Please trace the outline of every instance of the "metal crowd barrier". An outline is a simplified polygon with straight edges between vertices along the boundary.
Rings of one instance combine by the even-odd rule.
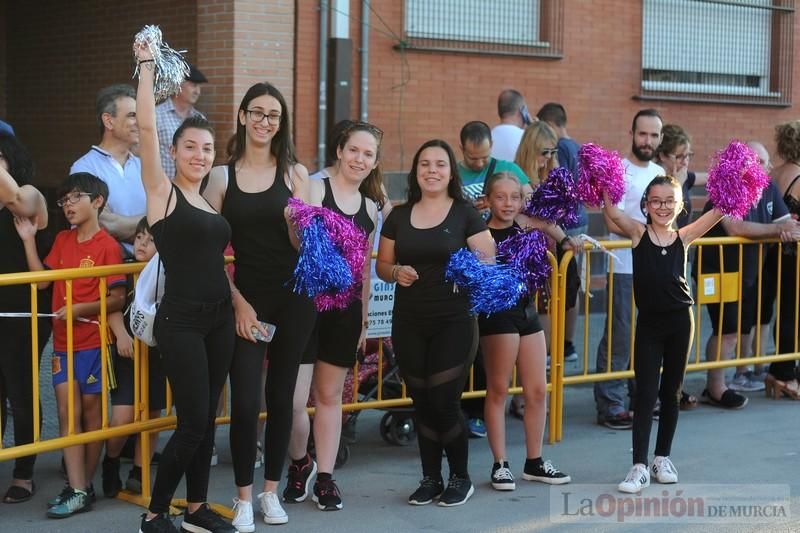
[[[142,459],[142,494],[138,495],[122,490],[117,498],[145,507],[149,505],[151,495],[150,446],[149,433],[175,429],[176,422],[168,383],[166,393],[166,410],[161,417],[150,419],[149,414],[149,357],[147,345],[134,338],[134,422],[111,428],[109,412],[109,379],[110,367],[109,332],[106,309],[107,275],[134,275],[134,280],[144,266],[143,262],[118,265],[7,274],[0,275],[0,286],[30,284],[32,311],[30,321],[33,342],[31,356],[34,417],[34,438],[32,443],[4,447],[0,438],[0,462],[11,460],[28,455],[56,451],[69,446],[101,441],[118,436],[140,434]],[[41,433],[39,346],[37,340],[38,316],[38,302],[37,283],[61,281],[66,282],[68,383],[73,383],[73,341],[72,284],[75,279],[99,277],[101,310],[98,318],[102,344],[101,350],[102,374],[102,424],[101,429],[75,434],[74,417],[75,400],[72,386],[69,391],[68,407],[69,423],[67,435],[43,440]],[[377,381],[374,399],[365,399],[359,393],[359,361],[353,368],[354,385],[350,401],[343,402],[342,411],[347,412],[369,409],[389,409],[412,405],[402,382],[399,397],[393,397],[384,390],[384,378],[389,370],[384,363],[383,342],[378,342]],[[549,398],[549,443],[555,442],[557,417],[552,414],[559,412],[561,398],[557,384],[560,368],[554,355],[547,387]],[[552,270],[549,289],[550,294],[547,308],[553,333],[559,332],[555,314],[559,307],[559,271],[556,259],[552,254],[548,254]],[[473,368],[470,372],[467,390],[463,394],[462,399],[484,397],[487,391],[475,388]],[[222,403],[221,415],[216,418],[217,425],[230,423],[226,401]],[[550,334],[550,353],[557,355],[560,335]],[[515,369],[509,391],[512,395],[521,393]],[[215,509],[225,515],[230,515],[229,507],[212,504]],[[185,500],[175,499],[173,505],[180,508],[186,505]],[[221,396],[227,399],[227,388]],[[262,411],[261,419],[268,415]]]
[[[794,298],[796,308],[800,307],[800,283],[796,284],[796,289],[793,294],[783,294],[780,284],[781,270],[785,261],[782,252],[785,245],[776,239],[753,240],[737,237],[712,237],[699,239],[693,243],[692,248],[717,247],[722,261],[722,245],[737,246],[738,260],[735,270],[709,274],[705,274],[702,263],[702,253],[697,254],[697,271],[701,273],[697,290],[692,289],[696,303],[693,309],[695,321],[693,353],[689,358],[686,371],[693,372],[753,364],[768,364],[772,362],[800,359],[798,351],[798,336],[795,332],[794,351],[780,354],[776,343],[775,354],[763,354],[760,329],[762,301],[766,296],[762,294],[762,277],[773,273],[764,273],[763,260],[758,264],[755,340],[755,354],[750,357],[742,357],[742,336],[750,332],[741,332],[742,294],[742,281],[741,277],[744,245],[758,246],[761,258],[764,247],[774,243],[778,250],[776,293],[774,321],[776,339],[779,334],[781,325],[780,304],[782,298]],[[586,290],[583,295],[583,358],[582,371],[568,376],[564,371],[564,348],[563,341],[552,346],[557,374],[552,380],[555,385],[556,407],[551,409],[550,442],[562,441],[563,437],[564,402],[563,397],[565,387],[569,385],[633,378],[635,321],[636,317],[634,299],[630,300],[632,322],[629,341],[630,353],[630,363],[627,369],[619,371],[611,371],[611,348],[614,331],[609,323],[607,369],[593,369],[595,362],[590,356],[595,354],[596,346],[590,346],[590,291]],[[717,343],[717,351],[714,360],[701,362],[701,350],[704,350],[707,339],[701,339],[701,325],[704,319],[702,307],[710,303],[724,303],[738,302],[737,311],[736,353],[732,359],[722,359],[721,343]],[[559,286],[559,307],[556,313],[558,326],[559,338],[563,338],[566,306],[566,284],[562,282]],[[613,286],[613,261],[607,256],[607,268],[609,288],[605,309],[606,321],[608,323],[612,308],[611,290]],[[614,240],[599,243],[608,250],[631,248],[631,240]],[[563,256],[559,266],[559,280],[565,279],[568,264],[573,255],[571,251]],[[582,274],[586,280],[592,280],[591,261],[586,258]],[[703,278],[714,275],[713,291],[703,290]],[[587,245],[585,254],[590,255],[604,252],[591,248]],[[719,322],[721,331],[724,309],[721,304]],[[795,317],[794,330],[798,330],[798,312]],[[796,266],[800,268],[800,256],[795,255]],[[554,432],[552,418],[556,418]],[[688,259],[694,257],[690,250]],[[686,274],[691,281],[691,271]]]

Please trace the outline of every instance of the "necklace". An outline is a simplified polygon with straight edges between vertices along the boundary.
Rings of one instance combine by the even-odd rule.
[[[661,249],[661,255],[666,257],[667,253],[666,247],[664,247],[661,243],[660,238],[654,228],[652,232],[656,238],[657,242],[657,243]],[[670,237],[671,235],[671,230],[670,232]]]

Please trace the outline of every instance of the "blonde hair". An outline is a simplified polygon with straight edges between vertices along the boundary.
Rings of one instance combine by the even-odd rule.
[[[536,188],[541,182],[545,181],[549,172],[558,166],[558,160],[555,154],[547,160],[545,167],[539,169],[538,158],[544,149],[548,149],[557,145],[558,139],[556,132],[546,123],[541,120],[530,125],[525,129],[516,154],[515,162],[529,178],[532,187]]]

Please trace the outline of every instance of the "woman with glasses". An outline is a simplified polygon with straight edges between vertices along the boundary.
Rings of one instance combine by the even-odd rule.
[[[683,209],[679,214],[676,223],[679,228],[683,227],[691,221],[692,216],[691,189],[695,186],[703,186],[706,181],[706,172],[696,173],[688,169],[694,154],[691,150],[691,139],[688,134],[680,125],[668,124],[662,127],[662,141],[656,151],[656,161],[664,170],[667,175],[675,177],[681,183],[684,204]]]
[[[550,171],[558,167],[557,148],[558,138],[556,132],[546,123],[541,120],[532,124],[526,128],[516,153],[515,162],[530,179],[532,187],[536,188],[541,182],[545,181]]]
[[[306,168],[297,163],[290,134],[289,110],[281,93],[270,83],[256,83],[245,93],[238,110],[235,133],[228,144],[229,162],[212,170],[205,196],[223,215],[231,225],[236,268],[232,286],[237,336],[230,376],[232,409],[231,414],[230,442],[238,495],[235,499],[233,524],[240,532],[255,530],[252,503],[253,473],[257,450],[257,428],[261,394],[265,394],[269,418],[264,437],[266,460],[263,491],[257,496],[266,524],[283,524],[289,520],[279,501],[277,490],[287,452],[292,423],[292,403],[299,364],[314,325],[316,314],[311,299],[293,292],[288,284],[298,259],[298,252],[293,242],[294,232],[288,225],[284,214],[290,196],[308,201],[309,183]],[[255,337],[267,334],[264,323],[275,324],[276,330],[268,351],[269,364],[265,391],[261,379],[266,343]]]

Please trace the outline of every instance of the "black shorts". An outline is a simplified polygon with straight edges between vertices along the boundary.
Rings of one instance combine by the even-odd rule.
[[[757,307],[757,294],[758,286],[755,284],[742,288],[741,312],[741,323],[738,315],[740,301],[724,303],[721,335],[737,333],[740,322],[742,335],[748,334],[755,324]],[[720,304],[708,304],[707,307],[711,323],[712,331],[715,336],[720,334],[719,329]]]
[[[543,329],[539,320],[538,315],[532,305],[519,305],[509,310],[498,313],[494,313],[490,315],[480,314],[478,318],[479,335],[482,337],[486,336],[504,334],[518,334],[521,336],[525,336],[537,333]]]
[[[119,356],[115,347],[111,346],[117,388],[110,392],[112,405],[126,406],[134,404],[134,368],[133,359]],[[165,408],[166,398],[166,378],[162,369],[160,353],[157,348],[151,347],[149,351],[149,404],[150,410],[160,410]]]
[[[778,248],[776,244],[767,245],[767,250],[762,269],[761,288],[761,301],[760,306],[761,310],[760,321],[760,325],[765,325],[770,324],[774,315],[774,306],[776,299],[778,284],[777,261],[778,263]]]
[[[362,304],[361,300],[357,300],[344,310],[332,310],[318,313],[316,324],[307,348],[300,364],[312,363],[316,360],[323,361],[332,365],[346,368],[350,368],[355,364],[359,338],[362,330],[363,319]]]

